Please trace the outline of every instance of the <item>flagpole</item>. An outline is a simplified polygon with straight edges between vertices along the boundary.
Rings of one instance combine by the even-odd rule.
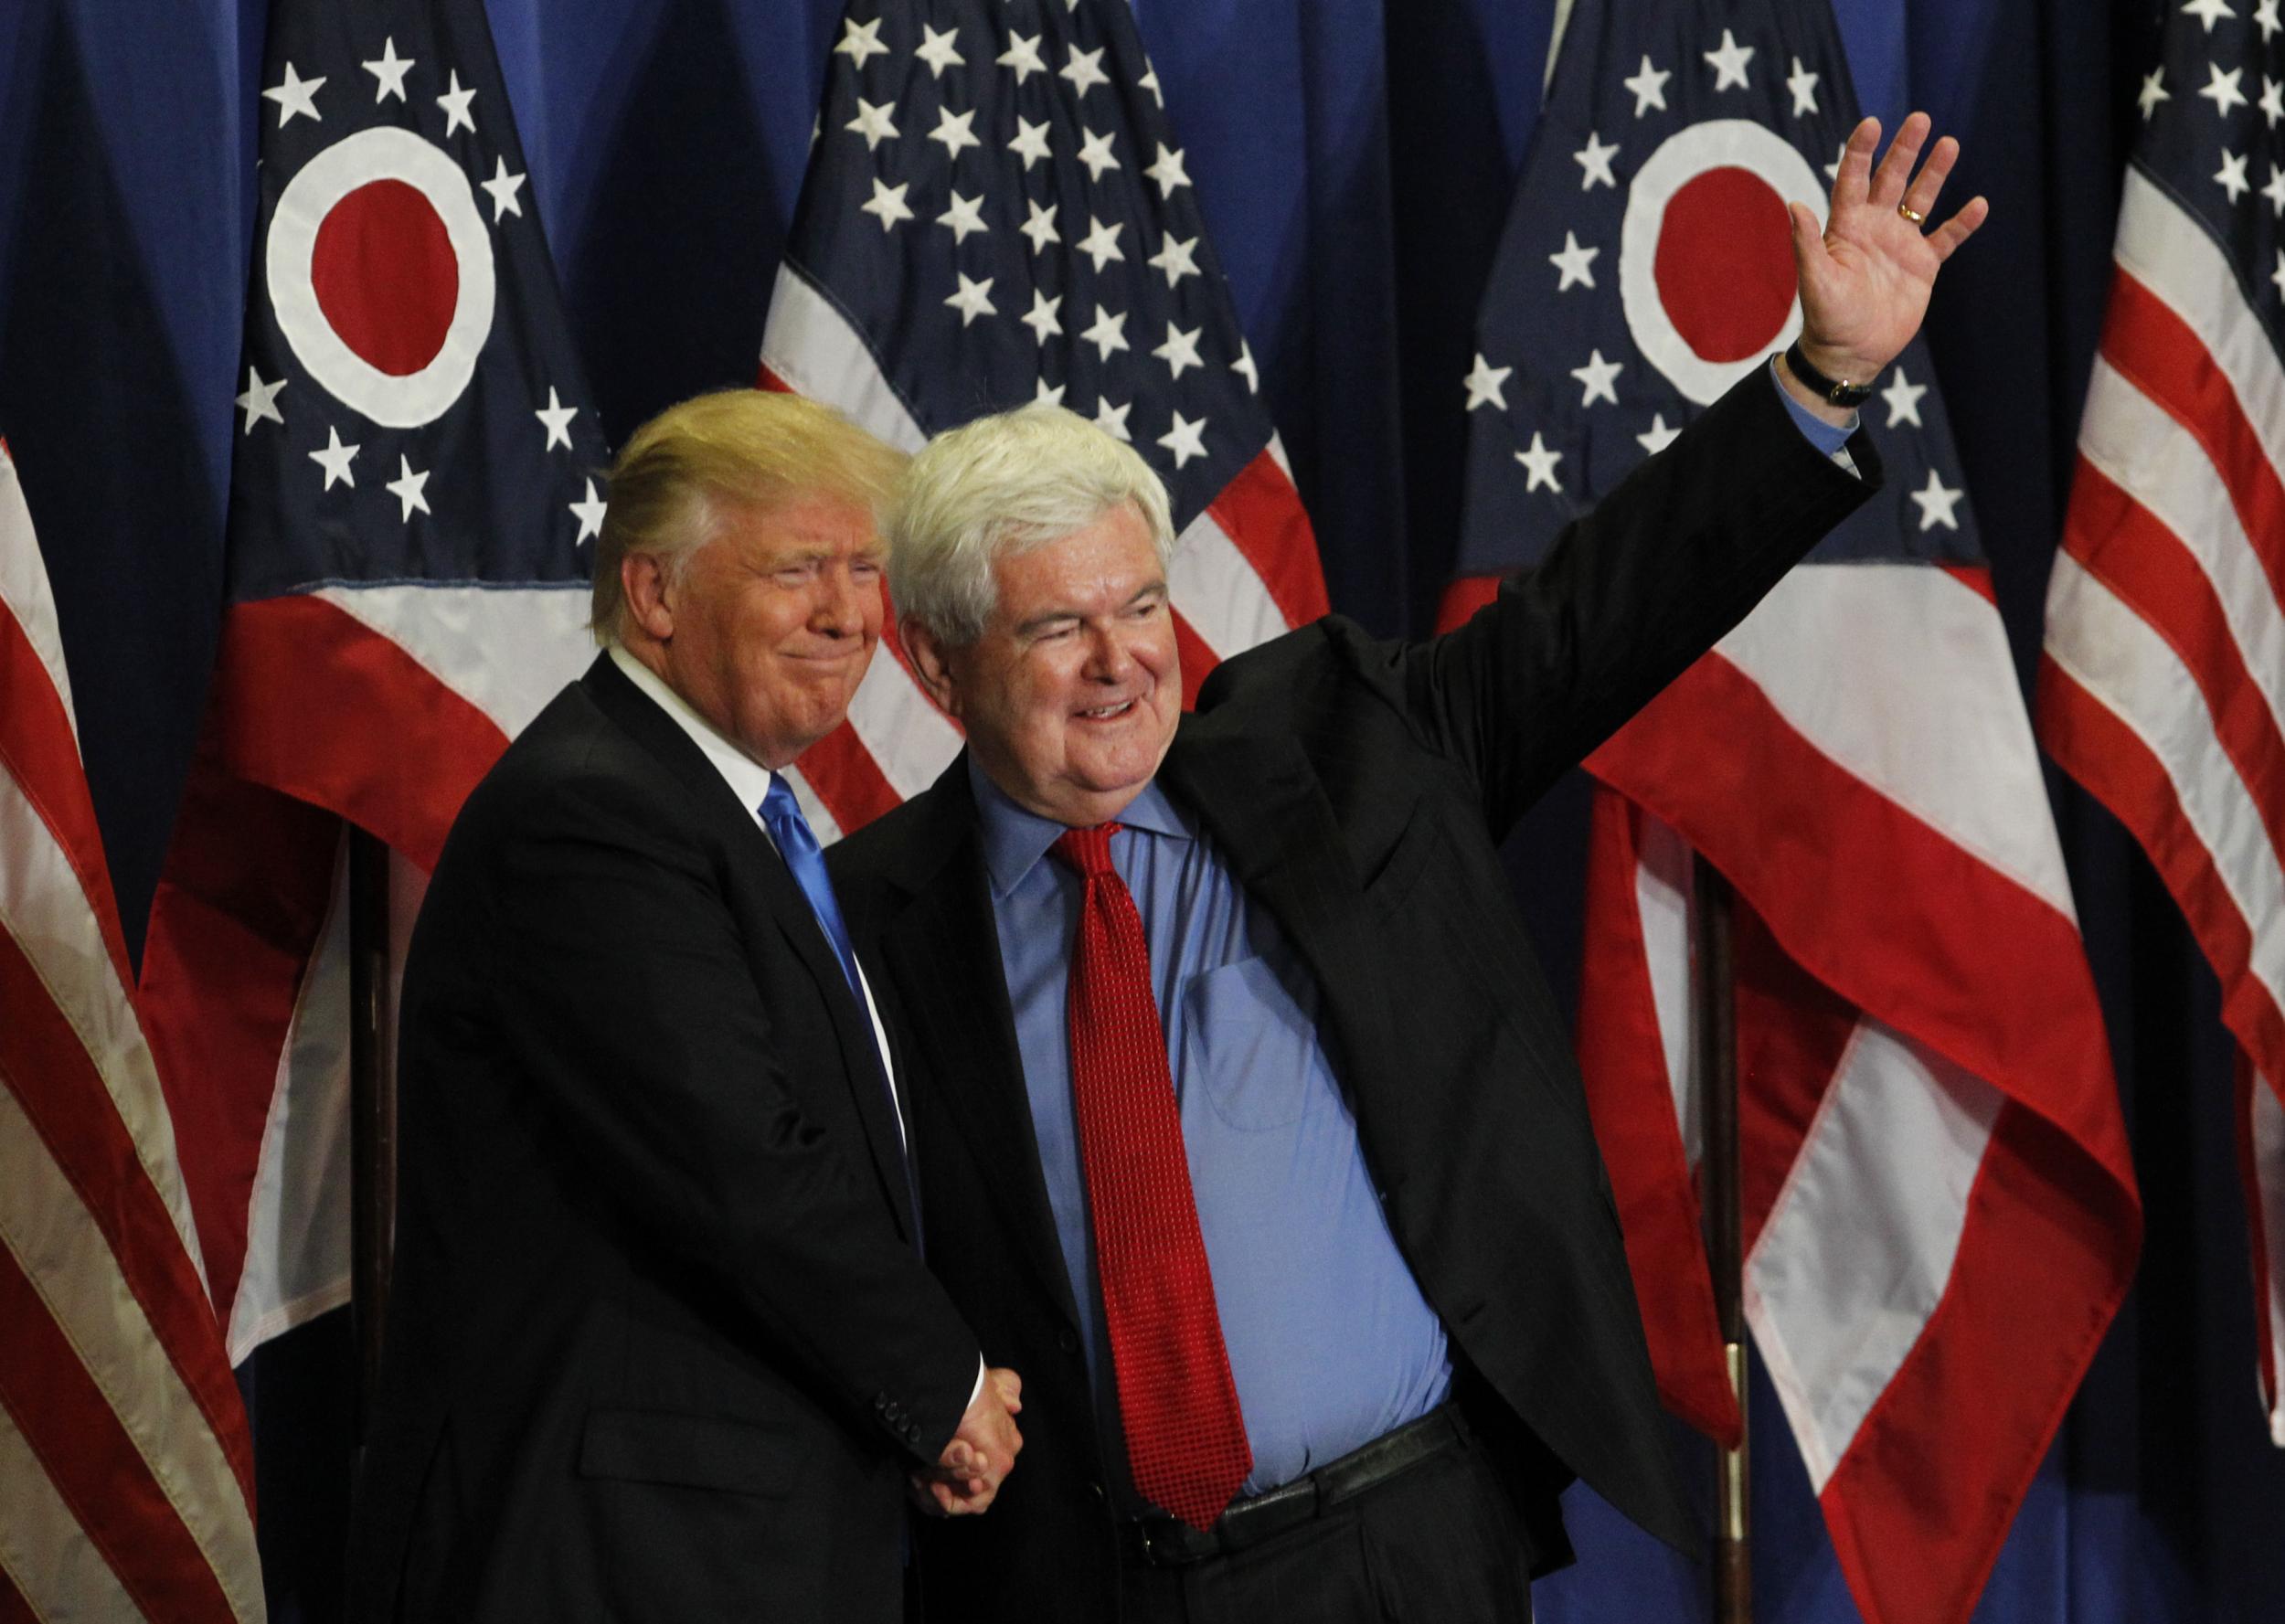
[[[1718,1450],[1714,1610],[1715,1624],[1748,1624],[1751,1617],[1750,1533],[1745,1332],[1742,1311],[1742,1247],[1733,940],[1734,893],[1726,879],[1701,855],[1694,858],[1694,939],[1696,1058],[1705,1102],[1703,1179],[1707,1253],[1726,1364],[1741,1425],[1738,1446]]]
[[[350,948],[350,1041],[353,1321],[358,1347],[357,1429],[361,1440],[372,1409],[387,1300],[397,1196],[395,1078],[385,1047],[388,983],[389,853],[385,844],[361,829],[351,827],[347,859]]]

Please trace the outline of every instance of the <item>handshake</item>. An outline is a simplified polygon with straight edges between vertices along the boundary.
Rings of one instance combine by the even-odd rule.
[[[1013,1418],[1021,1409],[1019,1375],[1010,1368],[987,1369],[984,1378],[935,1467],[912,1473],[909,1482],[915,1502],[930,1515],[955,1516],[982,1513],[989,1507],[1024,1443]]]

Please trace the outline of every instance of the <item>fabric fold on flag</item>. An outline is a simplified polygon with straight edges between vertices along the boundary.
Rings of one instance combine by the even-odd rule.
[[[833,47],[818,140],[770,304],[760,382],[824,399],[890,444],[914,451],[930,435],[981,415],[1036,401],[1067,406],[1132,445],[1168,483],[1180,545],[1169,572],[1187,700],[1218,660],[1323,614],[1328,606],[1313,533],[1258,390],[1258,379],[1130,10],[1111,0],[1018,9],[982,0],[920,11],[856,0]],[[822,840],[856,826],[931,783],[960,749],[960,730],[925,698],[891,634],[852,704],[849,721],[801,759],[796,791]]]
[[[172,1118],[138,1016],[122,932],[84,774],[56,609],[12,460],[0,441],[0,1514],[7,1531],[0,1570],[0,1611],[43,1617],[259,1621],[266,1613],[252,1524],[254,1491],[251,1442],[210,1299]]]
[[[1732,886],[1746,1312],[1859,1607],[1871,1621],[1965,1620],[2056,1428],[2132,1275],[2141,1217],[2106,1040],[2029,727],[1926,351],[1918,342],[1889,367],[1864,414],[1892,484],[1833,534],[1731,634],[1597,751],[1579,1053],[1665,1400],[1717,1438],[1737,1434],[1700,1230],[1696,1174],[1703,1100],[1691,1035],[1692,865],[1709,861]],[[1536,562],[1559,529],[1800,330],[1783,204],[1823,198],[1856,107],[1830,14],[1802,0],[1678,6],[1584,0],[1573,10],[1479,326],[1479,352],[1464,385],[1472,425],[1464,571],[1447,605],[1462,613],[1492,572]]]
[[[347,1298],[345,828],[362,827],[422,870],[433,864],[460,803],[513,735],[593,653],[582,631],[605,446],[573,351],[483,8],[472,0],[399,0],[351,9],[281,0],[272,8],[261,84],[261,196],[248,303],[220,645],[194,765],[150,921],[141,984],[154,1046],[183,1131],[186,1182],[234,1356]]]
[[[2285,1175],[2285,374],[2278,337],[2285,303],[2285,238],[2278,216],[2279,180],[2254,191],[2237,154],[2262,141],[2274,120],[2262,104],[2195,90],[2246,71],[2285,78],[2285,48],[2273,21],[2173,13],[2138,99],[2143,126],[2123,185],[2110,303],[2081,421],[2070,508],[2050,578],[2037,695],[2039,738],[2056,761],[2122,822],[2149,855],[2220,980],[2223,1019],[2241,1050],[2238,1120],[2257,1301],[2258,1381],[2271,1437],[2285,1447],[2285,1402],[2280,1402],[2280,1232]]]

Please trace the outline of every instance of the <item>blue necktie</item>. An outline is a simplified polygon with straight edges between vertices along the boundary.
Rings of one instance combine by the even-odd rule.
[[[871,1017],[854,953],[819,844],[784,777],[774,774],[759,813],[838,958],[859,1012],[870,1031]],[[919,1194],[908,1155],[904,1168],[908,1194],[914,1220],[914,1246],[920,1250]],[[887,1083],[885,1058],[876,1056],[881,1064],[880,1078],[902,1144],[904,1129],[894,1089]]]
[[[867,1007],[851,942],[836,901],[822,851],[784,777],[774,774],[759,812],[792,876],[809,901],[814,916],[835,953],[861,1013]]]

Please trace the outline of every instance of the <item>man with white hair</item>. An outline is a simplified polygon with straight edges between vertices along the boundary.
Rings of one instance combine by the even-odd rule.
[[[1913,173],[1929,126],[1915,114],[1875,174],[1870,121],[1848,143],[1824,234],[1795,206],[1804,329],[1798,347],[1738,386],[1465,628],[1421,645],[1380,642],[1332,618],[1221,664],[1186,717],[1164,568],[1173,540],[1164,490],[1132,452],[1065,411],[1027,409],[941,435],[913,462],[890,532],[890,579],[913,669],[969,741],[938,784],[835,849],[840,891],[909,1032],[932,1261],[994,1358],[1024,1370],[1028,1452],[989,1519],[926,1532],[920,1565],[930,1619],[1502,1619],[1528,1618],[1528,1576],[1568,1557],[1555,1495],[1575,1472],[1647,1529],[1688,1544],[1621,1244],[1567,1040],[1509,896],[1496,845],[1533,799],[1719,637],[1878,481],[1877,457],[1845,409],[1917,330],[1939,264],[1982,219],[1981,199],[1925,237],[1919,228],[1957,152],[1948,139]]]
[[[983,1509],[1019,1449],[1013,1376],[982,1371],[977,1340],[920,1260],[902,1109],[908,1100],[785,767],[840,720],[875,649],[882,617],[877,517],[904,459],[817,404],[741,389],[686,401],[634,432],[618,458],[598,550],[592,621],[605,652],[509,748],[459,815],[426,897],[407,963],[400,1050],[402,1197],[381,1375],[357,1493],[350,1566],[353,1616],[366,1620],[895,1620],[902,1618],[907,1480],[946,1513]]]

